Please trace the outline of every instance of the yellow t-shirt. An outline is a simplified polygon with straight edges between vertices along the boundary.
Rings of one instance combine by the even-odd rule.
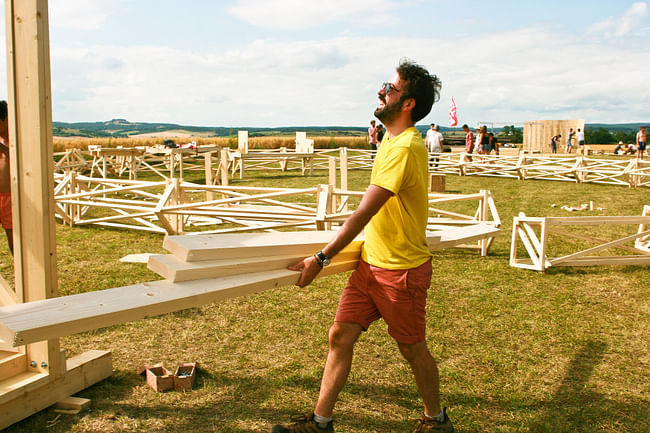
[[[365,227],[365,241],[362,251],[362,259],[372,265],[388,269],[409,269],[421,265],[431,257],[426,240],[426,227],[428,215],[428,202],[427,179],[428,168],[427,151],[421,136],[413,126],[392,139],[385,137],[379,149],[373,166],[370,183],[388,190],[394,193]]]

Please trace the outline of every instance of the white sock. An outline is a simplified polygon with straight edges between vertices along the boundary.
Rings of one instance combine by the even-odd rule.
[[[444,410],[445,409],[441,410],[439,414],[434,416],[431,416],[425,413],[424,412],[425,417],[431,420],[435,420],[439,422],[444,422]]]
[[[324,417],[314,413],[314,417],[313,419],[320,428],[326,428],[329,422],[332,421],[332,417]]]

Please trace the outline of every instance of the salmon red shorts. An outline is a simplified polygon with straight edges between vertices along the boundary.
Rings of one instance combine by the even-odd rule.
[[[12,212],[11,193],[0,193],[0,223],[4,229],[12,229]]]
[[[427,291],[431,282],[432,270],[431,259],[416,268],[401,270],[394,270],[377,267],[370,265],[361,259],[357,267],[350,277],[341,297],[335,319],[336,322],[357,323],[366,331],[372,322],[382,317],[388,326],[388,332],[397,342],[405,344],[414,344],[425,340],[425,328],[426,324],[425,313]]]

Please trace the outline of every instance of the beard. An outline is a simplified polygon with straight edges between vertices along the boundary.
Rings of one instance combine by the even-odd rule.
[[[401,110],[402,102],[401,98],[397,101],[391,104],[387,104],[385,98],[380,99],[386,104],[383,107],[378,107],[374,112],[375,117],[385,124],[389,124],[393,122],[398,116]]]

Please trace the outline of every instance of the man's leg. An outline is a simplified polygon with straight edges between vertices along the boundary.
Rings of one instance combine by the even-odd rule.
[[[428,349],[425,341],[413,344],[397,343],[402,354],[409,363],[413,372],[419,392],[423,400],[426,415],[435,416],[439,414],[441,410],[439,390],[439,375],[436,363]]]
[[[324,417],[331,417],[336,400],[339,394],[346,382],[351,368],[353,349],[355,343],[363,330],[360,325],[353,323],[349,323],[335,322],[330,329],[329,334],[329,350],[321,384],[321,387],[317,404],[314,411],[318,415]]]

